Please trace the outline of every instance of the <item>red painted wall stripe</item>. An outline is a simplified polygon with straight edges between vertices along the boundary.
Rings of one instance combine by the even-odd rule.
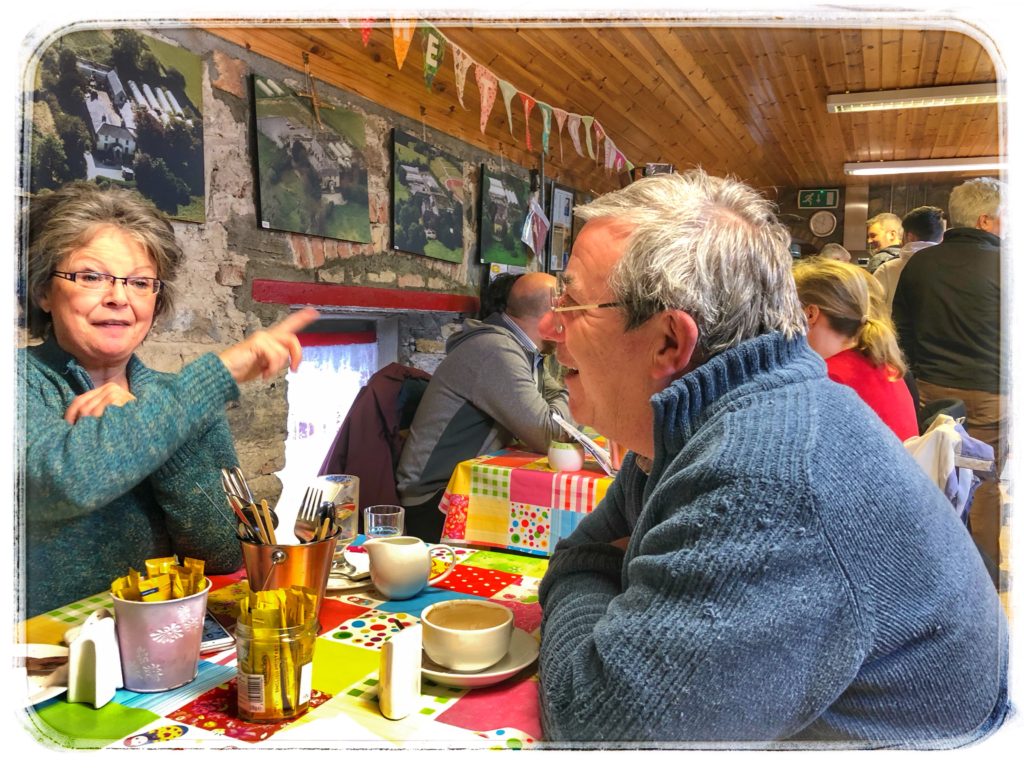
[[[351,345],[352,344],[368,344],[375,343],[377,339],[375,331],[369,330],[357,332],[298,333],[297,337],[300,343],[304,347]]]
[[[382,309],[440,311],[475,314],[479,307],[479,298],[468,295],[326,284],[257,279],[253,283],[252,294],[254,300],[264,303],[348,307],[364,307]]]

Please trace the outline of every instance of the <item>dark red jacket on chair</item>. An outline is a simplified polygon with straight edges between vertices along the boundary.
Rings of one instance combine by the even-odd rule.
[[[377,504],[399,504],[396,488],[395,468],[402,449],[403,437],[401,433],[402,410],[401,395],[403,386],[408,379],[430,381],[430,374],[417,368],[391,363],[373,374],[357,395],[320,469],[319,474],[349,474],[359,478],[359,508]]]

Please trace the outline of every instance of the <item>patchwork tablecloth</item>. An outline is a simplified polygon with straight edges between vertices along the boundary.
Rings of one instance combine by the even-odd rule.
[[[418,622],[422,609],[437,601],[460,598],[498,601],[513,611],[516,627],[537,638],[542,617],[536,593],[548,560],[503,552],[484,552],[455,546],[457,565],[443,581],[408,600],[387,600],[368,584],[364,590],[328,593],[320,614],[321,631],[314,652],[311,706],[305,714],[291,721],[269,724],[250,723],[238,718],[234,648],[202,659],[197,678],[187,686],[163,693],[141,694],[120,690],[112,702],[96,710],[90,704],[68,703],[64,694],[28,710],[27,726],[40,743],[72,749],[247,748],[361,748],[386,747],[521,749],[536,745],[541,736],[535,662],[511,678],[490,687],[469,689],[437,684],[423,678],[419,709],[403,720],[389,721],[379,713],[377,691],[381,644],[398,629],[391,616],[405,627]],[[101,595],[25,621],[23,625],[26,642],[59,644],[64,632],[99,607],[109,606],[109,596]],[[220,617],[233,616],[233,608],[246,588],[237,581],[218,579],[209,596],[209,608]],[[434,573],[442,572],[446,564],[434,562]]]
[[[590,513],[604,496],[612,479],[589,461],[577,472],[557,472],[551,469],[546,456],[510,449],[462,462],[457,466],[440,503],[441,511],[447,515],[442,535],[442,542],[492,546],[546,556],[552,552],[558,540],[572,532],[584,515]]]

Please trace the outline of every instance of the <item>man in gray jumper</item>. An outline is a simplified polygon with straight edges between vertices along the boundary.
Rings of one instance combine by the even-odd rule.
[[[417,410],[398,464],[397,485],[400,500],[406,508],[406,532],[428,541],[438,541],[445,520],[437,507],[455,466],[461,461],[502,448],[517,440],[533,451],[545,453],[551,440],[561,438],[561,430],[552,417],[553,411],[568,419],[567,396],[562,386],[544,369],[543,360],[551,345],[543,341],[537,329],[538,322],[548,311],[555,279],[552,275],[535,272],[520,276],[510,291],[505,311],[480,320],[466,320],[463,330],[448,339],[445,358],[434,373]]]
[[[950,503],[852,389],[829,380],[823,360],[810,349],[791,271],[790,236],[765,198],[738,182],[696,172],[650,176],[575,210],[585,222],[564,275],[565,289],[540,325],[563,367],[573,417],[630,449],[604,499],[557,547],[541,584],[540,700],[545,740],[555,745],[942,748],[970,743],[998,729],[1007,714],[1007,620],[977,550]]]

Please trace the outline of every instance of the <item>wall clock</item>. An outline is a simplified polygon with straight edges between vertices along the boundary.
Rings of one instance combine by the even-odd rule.
[[[837,220],[834,214],[829,211],[823,210],[815,213],[810,217],[809,224],[810,229],[813,234],[819,237],[824,237],[832,234],[836,227]]]

